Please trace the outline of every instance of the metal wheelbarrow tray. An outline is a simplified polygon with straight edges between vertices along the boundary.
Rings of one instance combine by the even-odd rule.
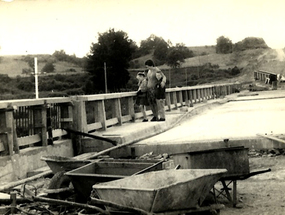
[[[108,160],[97,162],[93,162],[84,166],[78,168],[65,173],[65,175],[69,176],[71,180],[75,190],[83,199],[87,199],[90,195],[92,190],[92,186],[97,183],[106,182],[114,180],[123,178],[129,176],[146,172],[151,171],[162,170],[162,164],[163,160],[140,160],[128,159],[130,160],[124,159],[115,159],[113,160]]]
[[[213,186],[227,171],[226,169],[183,169],[179,170],[164,170],[146,173],[117,180],[93,185],[93,191],[100,199],[104,200],[128,207],[138,208],[145,211],[154,213],[158,212],[180,210],[184,209],[195,208],[200,205],[201,205],[207,195]],[[91,195],[91,199],[95,199]]]
[[[88,160],[79,160],[74,158],[58,156],[43,156],[42,155],[41,160],[45,161],[54,174],[55,174],[62,171],[69,171],[83,166],[90,163],[92,161]]]

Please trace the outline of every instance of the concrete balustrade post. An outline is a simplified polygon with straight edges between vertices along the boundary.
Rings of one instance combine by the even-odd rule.
[[[203,101],[208,100],[207,88],[204,88],[203,91]]]
[[[183,93],[184,100],[185,102],[185,106],[188,106],[186,107],[190,106],[189,98],[188,94],[188,90],[185,90],[181,93]]]
[[[193,89],[193,95],[194,103],[197,103],[197,96],[198,94],[197,89]]]
[[[197,89],[197,96],[198,102],[201,102],[201,89]]]
[[[172,92],[172,95],[173,103],[175,107],[176,110],[178,108],[177,99],[176,92]]]
[[[209,87],[208,90],[208,95],[209,99],[213,99],[212,92],[212,87]]]
[[[190,104],[190,107],[193,107],[193,90],[189,90],[188,92]]]
[[[171,111],[171,101],[170,92],[166,93],[166,104],[168,108],[168,111]]]
[[[183,100],[182,91],[178,91],[178,104],[179,102],[182,107],[183,105]]]

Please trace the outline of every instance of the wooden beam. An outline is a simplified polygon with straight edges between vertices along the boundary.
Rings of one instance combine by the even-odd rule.
[[[284,143],[285,145],[285,140],[272,136],[262,134],[258,134],[256,135],[267,139],[268,139],[279,142],[280,143]]]

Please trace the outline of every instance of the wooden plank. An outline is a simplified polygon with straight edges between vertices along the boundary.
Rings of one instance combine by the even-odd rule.
[[[20,146],[24,146],[40,142],[41,140],[41,138],[39,134],[35,134],[37,135],[33,135],[24,137],[17,138],[18,144]]]
[[[256,135],[267,139],[268,139],[279,142],[280,143],[284,143],[285,145],[285,140],[272,136],[262,134],[258,134]]]
[[[21,184],[27,183],[27,182],[35,180],[39,178],[44,177],[52,173],[52,171],[50,170],[48,170],[44,172],[31,177],[30,177],[23,179],[17,181],[11,182],[7,184],[0,186],[0,192],[5,191],[6,191]]]
[[[110,126],[118,124],[119,122],[118,118],[114,118],[106,120],[106,125],[107,127]]]
[[[102,127],[102,123],[100,122],[94,122],[96,123],[89,124],[87,125],[88,131],[96,130],[97,129],[101,129]]]
[[[132,119],[133,119],[131,115],[125,115],[127,116],[122,116],[121,121],[122,119],[122,123],[132,121]]]
[[[9,106],[19,106],[17,107],[24,106],[30,106],[43,105],[45,101],[43,100],[45,99],[22,99],[20,100],[10,100],[0,101],[0,107],[3,108],[7,108]]]
[[[60,122],[73,122],[73,118],[62,118],[61,117]]]
[[[0,133],[7,133],[12,131],[12,128],[2,127],[0,129]]]
[[[56,130],[52,130],[52,135],[53,139],[55,137],[60,137],[68,134],[67,133],[65,130],[59,129],[54,129]]]

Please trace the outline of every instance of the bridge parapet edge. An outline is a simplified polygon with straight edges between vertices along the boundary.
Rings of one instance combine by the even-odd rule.
[[[11,156],[14,154],[20,153],[22,149],[29,147],[45,147],[49,145],[53,145],[54,140],[69,138],[67,133],[63,128],[68,128],[79,131],[88,133],[100,130],[106,130],[110,127],[116,125],[122,125],[127,122],[133,122],[143,116],[135,105],[136,92],[123,92],[121,93],[114,93],[93,95],[32,99],[14,100],[0,101],[0,156]],[[165,110],[170,111],[185,106],[192,106],[196,103],[202,102],[206,100],[219,98],[236,92],[236,89],[240,88],[240,84],[229,83],[225,84],[206,85],[186,87],[179,87],[166,89],[166,99]],[[147,110],[147,115],[152,115],[151,111]]]

